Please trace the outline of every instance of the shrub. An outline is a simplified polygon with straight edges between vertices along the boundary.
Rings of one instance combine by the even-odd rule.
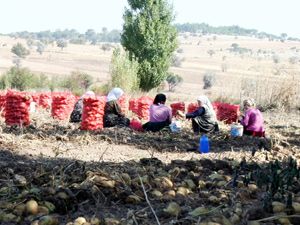
[[[174,91],[176,86],[178,86],[181,82],[182,84],[183,78],[177,74],[172,73],[168,73],[166,80],[168,84],[169,88],[169,91]]]
[[[25,48],[21,43],[18,43],[12,47],[11,52],[15,54],[17,56],[21,58],[26,58],[26,56],[30,54],[30,51]]]
[[[204,84],[203,89],[208,89],[212,87],[215,83],[216,79],[215,73],[213,72],[207,72],[203,77],[203,82]]]
[[[182,48],[178,48],[180,49],[177,49],[177,53],[183,53],[184,52]]]
[[[93,81],[93,77],[90,75],[86,73],[78,71],[73,71],[72,73],[63,80],[62,87],[63,87],[78,95],[82,95],[89,87],[92,83]]]
[[[131,60],[130,61],[128,52],[121,53],[121,50],[122,49],[118,48],[113,51],[110,67],[111,83],[113,87],[119,87],[123,89],[125,91],[131,92],[137,90],[138,90],[139,86],[138,73],[139,64],[135,59]]]
[[[22,91],[33,88],[39,88],[47,86],[46,81],[45,75],[37,75],[31,72],[29,69],[25,68],[11,67],[9,71],[2,75],[0,79],[0,88],[3,89],[11,88],[16,89]]]
[[[222,73],[223,72],[227,72],[228,67],[226,63],[222,63],[221,66]]]
[[[293,56],[289,58],[289,63],[292,64],[296,64],[299,60],[296,56]]]
[[[101,48],[101,50],[105,51],[103,52],[110,51],[113,46],[111,44],[107,43],[103,44],[102,44],[100,48]]]
[[[107,83],[103,84],[97,84],[92,86],[91,89],[95,94],[100,95],[107,95],[108,93],[112,88],[111,84]]]
[[[280,61],[280,59],[278,55],[273,55],[272,59],[275,64],[278,64]]]
[[[211,58],[215,53],[215,51],[211,49],[206,52],[210,55]]]
[[[180,67],[182,62],[182,59],[178,56],[174,54],[171,59],[171,66],[176,67]]]

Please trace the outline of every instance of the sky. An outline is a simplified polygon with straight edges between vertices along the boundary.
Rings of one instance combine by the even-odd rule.
[[[0,6],[0,33],[7,33],[26,30],[34,32],[46,30],[54,31],[57,29],[75,29],[83,33],[88,29],[93,29],[99,32],[104,27],[110,29],[121,29],[123,22],[123,14],[125,6],[127,6],[127,0],[2,0]],[[207,23],[214,26],[223,26],[238,25],[245,28],[251,28],[278,35],[286,32],[288,36],[300,38],[300,27],[298,23],[300,20],[300,0],[193,0],[169,0],[173,5],[176,17],[175,22],[180,23],[192,22],[199,23]]]

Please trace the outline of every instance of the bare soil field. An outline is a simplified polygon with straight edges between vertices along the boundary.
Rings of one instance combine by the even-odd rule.
[[[127,128],[111,128],[96,132],[81,131],[78,125],[52,119],[47,111],[39,110],[31,115],[32,123],[29,127],[7,127],[1,118],[0,123],[0,224],[22,224],[45,225],[67,224],[71,225],[88,224],[199,224],[203,225],[268,224],[300,224],[300,170],[299,166],[300,160],[300,116],[298,111],[292,113],[274,112],[264,112],[267,138],[243,137],[232,138],[229,134],[229,127],[222,123],[220,132],[209,135],[211,147],[210,154],[201,154],[196,150],[200,136],[194,136],[190,128],[191,124],[187,120],[181,132],[139,133]],[[214,41],[212,36],[190,36],[186,38],[182,35],[180,39],[182,53],[176,53],[182,60],[180,67],[172,67],[171,70],[181,75],[185,81],[173,93],[167,92],[169,101],[193,101],[200,94],[207,94],[215,98],[222,96],[240,99],[250,92],[245,85],[252,80],[259,83],[250,94],[255,94],[255,98],[261,97],[278,84],[291,80],[299,89],[300,63],[290,64],[288,59],[293,56],[299,56],[300,44],[296,42],[273,42],[251,38],[219,36]],[[100,83],[109,79],[109,63],[112,52],[103,52],[99,46],[70,45],[62,51],[55,46],[49,46],[41,56],[33,49],[28,57],[21,64],[36,72],[42,72],[49,75],[65,75],[74,70],[80,70],[95,76]],[[0,36],[0,73],[5,72],[12,64],[13,55],[9,52],[13,44],[23,41]],[[213,71],[216,75],[216,83],[210,91],[204,91],[202,77],[208,71]],[[234,43],[238,43],[242,47],[252,49],[254,53],[241,55],[225,51]],[[275,64],[272,59],[273,52],[279,55],[281,61]],[[221,65],[226,63],[228,70],[222,73]],[[211,57],[206,52],[211,49],[216,52]],[[260,49],[266,53],[255,54]],[[280,74],[273,73],[279,68]]]
[[[285,123],[286,115],[266,114],[266,119],[268,138],[243,137],[235,138],[230,137],[228,127],[222,124],[220,133],[210,134],[211,153],[205,154],[190,150],[196,147],[199,139],[192,134],[189,123],[185,124],[182,133],[172,133],[165,131],[158,133],[139,133],[127,128],[112,128],[97,132],[81,131],[76,125],[51,119],[48,112],[42,111],[31,116],[33,122],[28,128],[8,127],[1,121],[0,148],[0,163],[1,167],[0,184],[0,221],[5,224],[85,224],[122,224],[245,224],[250,221],[256,224],[276,224],[282,220],[287,220],[293,224],[299,224],[299,212],[297,207],[300,202],[299,178],[300,169],[296,167],[296,174],[290,174],[291,164],[300,162],[300,127],[299,114],[289,114],[290,123]],[[280,171],[279,182],[287,182],[288,176],[295,176],[290,185],[274,190],[270,199],[266,198],[272,189],[273,169],[275,160],[281,161],[280,166],[276,171]],[[292,192],[292,206],[287,206],[285,202]],[[254,174],[264,174],[267,178],[262,180]],[[274,205],[279,204],[280,212]],[[262,205],[269,204],[269,208]]]

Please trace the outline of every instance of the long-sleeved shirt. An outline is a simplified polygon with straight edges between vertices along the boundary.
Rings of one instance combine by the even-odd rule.
[[[203,115],[205,112],[205,108],[203,107],[199,107],[198,109],[191,113],[187,113],[186,116],[187,119],[191,118],[195,118],[195,117]]]
[[[241,123],[244,127],[245,130],[249,131],[262,132],[264,131],[264,127],[263,123],[264,123],[263,117],[261,113],[258,109],[252,108],[250,109],[248,109],[245,113],[245,115],[241,121]]]
[[[162,104],[157,105],[153,104],[150,107],[149,111],[150,115],[150,122],[163,122],[168,120],[171,121],[172,117],[172,113],[170,108]]]

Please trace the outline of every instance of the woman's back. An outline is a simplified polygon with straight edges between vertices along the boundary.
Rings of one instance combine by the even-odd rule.
[[[157,104],[159,105],[153,104],[150,107],[149,112],[150,110],[150,122],[163,122],[167,120],[169,120],[171,121],[172,116],[171,109],[163,104]]]
[[[255,108],[251,108],[246,111],[244,119],[241,121],[242,125],[244,125],[246,129],[246,130],[251,131],[260,132],[264,131],[264,127],[263,124],[264,122],[262,114],[259,110]]]

